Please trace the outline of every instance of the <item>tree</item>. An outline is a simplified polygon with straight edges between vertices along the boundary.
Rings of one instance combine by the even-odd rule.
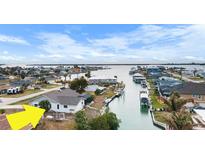
[[[90,103],[94,100],[94,96],[92,95],[85,100],[85,104],[89,104]]]
[[[72,81],[71,80],[70,87],[70,88],[79,92],[85,91],[84,90],[84,88],[87,87],[88,83],[86,79],[83,77],[82,77],[79,79],[77,78]]]
[[[91,72],[89,71],[84,75],[88,78],[92,77],[91,76]]]
[[[182,76],[183,72],[182,74],[183,68],[180,68],[179,73],[181,81],[182,80]]]
[[[66,73],[63,75],[65,80],[64,82],[66,83],[66,79],[68,75],[68,73]]]
[[[186,104],[186,100],[180,98],[180,97],[179,93],[175,92],[173,92],[168,101],[165,102],[167,106],[169,111],[175,111],[175,112],[180,110],[182,107],[182,106]]]
[[[95,93],[96,95],[100,95],[101,91],[100,89],[96,89]]]
[[[5,110],[4,109],[0,109],[0,114],[6,113],[5,112]]]
[[[90,121],[90,126],[92,130],[117,130],[119,127],[120,120],[115,116],[117,115],[111,112],[109,112],[104,114],[103,115],[93,119],[93,120]]]
[[[115,116],[117,115],[112,112],[108,112],[110,113],[106,113],[105,115],[107,119],[108,125],[109,123],[110,130],[117,130],[119,127],[120,120]]]
[[[45,109],[46,113],[47,112],[50,110],[51,106],[50,102],[48,100],[44,100],[39,103],[39,107]]]
[[[193,128],[193,122],[191,116],[192,115],[188,112],[184,110],[183,110],[179,112],[172,112],[171,115],[167,116],[165,116],[163,117],[165,122],[168,124],[170,129],[179,130],[189,130]]]
[[[193,72],[194,78],[196,76],[197,70],[198,69],[194,69]]]
[[[84,111],[80,111],[75,114],[76,128],[79,130],[89,130],[90,128],[89,123],[88,125],[88,120]]]
[[[27,76],[26,75],[24,71],[23,70],[20,74],[20,78],[23,79]]]

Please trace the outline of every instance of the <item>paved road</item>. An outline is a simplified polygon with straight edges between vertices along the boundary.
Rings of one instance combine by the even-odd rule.
[[[187,82],[199,83],[203,83],[205,81],[198,81],[190,79],[184,76],[182,76],[182,80],[189,81]],[[175,77],[176,77],[180,78],[181,76],[177,74],[169,72],[168,73],[174,76]]]
[[[0,106],[8,105],[11,104],[21,101],[35,97],[41,95],[55,90],[59,90],[59,87],[55,87],[57,88],[48,89],[44,89],[43,91],[36,93],[20,97],[16,98],[0,98]]]

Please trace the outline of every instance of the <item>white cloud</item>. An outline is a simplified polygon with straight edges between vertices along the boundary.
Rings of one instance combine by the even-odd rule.
[[[21,38],[12,36],[4,35],[0,34],[0,42],[14,43],[19,44],[25,45],[29,45],[29,43],[25,40]]]
[[[78,41],[72,38],[69,33],[41,33],[36,36],[43,42],[39,47],[41,55],[35,56],[45,61],[56,61],[64,63],[100,63],[104,62],[107,63],[111,62],[124,63],[139,63],[176,62],[180,62],[201,61],[205,59],[205,25],[180,25],[176,26],[168,25],[170,26],[150,25],[142,25],[134,30],[124,33],[110,34],[105,37],[96,39],[87,38],[87,42]]]
[[[0,59],[1,63],[17,63],[21,62],[25,60],[25,57],[21,56],[18,56],[11,54],[10,55],[8,51],[0,51],[0,56],[1,54]]]

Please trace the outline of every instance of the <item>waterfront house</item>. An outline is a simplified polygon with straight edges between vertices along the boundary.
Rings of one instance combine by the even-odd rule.
[[[160,91],[161,96],[165,96],[168,97],[170,96],[172,92],[174,87],[180,84],[182,84],[182,81],[171,77],[163,76],[161,78],[160,76],[158,80],[157,81],[157,86],[159,93]]]
[[[185,82],[185,83],[175,86],[172,91],[175,91],[179,93],[182,98],[189,99],[193,100],[195,103],[205,103],[205,83],[197,83],[189,82]]]
[[[33,100],[30,104],[34,106],[39,107],[39,103],[42,101],[47,100],[50,102],[51,106],[51,111],[67,113],[75,113],[83,108],[85,104],[84,98],[78,93],[76,91],[69,89],[61,89],[63,90],[58,90],[47,93]]]
[[[90,78],[89,77],[88,83],[91,84],[116,84],[117,82],[117,78],[113,77],[102,77],[104,76],[96,77],[95,76]]]

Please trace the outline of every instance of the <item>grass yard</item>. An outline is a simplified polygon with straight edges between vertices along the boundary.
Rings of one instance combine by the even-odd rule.
[[[87,91],[85,93],[90,95],[95,96],[95,92],[91,92]]]
[[[204,78],[196,77],[190,77],[189,79],[197,81],[205,81]]]
[[[28,89],[26,90],[22,93],[16,94],[7,95],[7,94],[0,95],[0,97],[9,98],[16,98],[28,95],[40,92],[43,90],[33,89]]]
[[[115,95],[115,94],[114,90],[110,89],[106,90],[103,94],[104,97],[109,98],[110,98]]]
[[[46,89],[50,89],[58,87],[62,87],[60,85],[54,84],[45,84],[41,86],[43,87],[41,88]]]
[[[148,80],[149,83],[151,88],[150,93],[151,97],[149,98],[151,98],[152,106],[154,109],[166,107],[166,104],[163,103],[163,101],[159,100],[157,95],[154,89],[156,87],[152,84],[154,83],[150,80]]]
[[[157,95],[156,97],[153,93],[151,96],[152,106],[154,109],[166,107],[166,104],[165,104],[157,98]]]
[[[164,117],[166,117],[170,115],[170,113],[168,112],[154,112],[154,114],[155,120],[163,123],[166,123],[166,121]]]

